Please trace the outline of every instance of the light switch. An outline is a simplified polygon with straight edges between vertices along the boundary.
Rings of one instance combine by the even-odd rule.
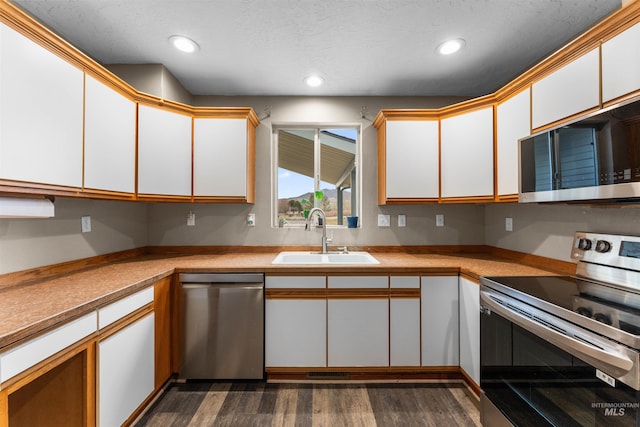
[[[444,225],[444,215],[442,214],[437,214],[436,217],[436,226],[439,227],[443,227]]]
[[[195,226],[195,212],[194,214],[191,210],[187,216],[187,226]]]
[[[399,214],[398,217],[398,227],[406,227],[406,215],[402,214]]]
[[[509,217],[505,218],[505,231],[511,232],[512,230],[513,232],[513,219]]]
[[[81,229],[82,233],[86,233],[91,232],[91,217],[89,216],[82,216],[81,219]]]

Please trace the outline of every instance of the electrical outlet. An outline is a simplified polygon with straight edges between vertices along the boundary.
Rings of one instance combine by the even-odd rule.
[[[443,227],[444,225],[444,215],[442,214],[437,214],[436,217],[436,226],[439,227]]]
[[[406,215],[402,214],[399,214],[398,217],[398,227],[406,227]]]
[[[378,227],[390,227],[390,215],[386,214],[379,214],[378,217]]]
[[[187,216],[187,226],[195,226],[195,212],[194,214],[191,210]]]
[[[511,232],[512,230],[513,232],[513,219],[509,217],[505,218],[505,231]]]
[[[255,213],[250,213],[248,214],[247,215],[247,226],[252,227],[256,226],[255,225]]]
[[[82,233],[86,233],[91,232],[91,217],[89,216],[82,216],[81,219],[81,229]]]

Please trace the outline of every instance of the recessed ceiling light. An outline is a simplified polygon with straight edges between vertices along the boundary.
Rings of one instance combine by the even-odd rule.
[[[196,42],[189,38],[184,36],[176,35],[169,36],[169,40],[175,48],[183,52],[192,53],[198,50],[200,46]]]
[[[324,79],[321,76],[317,75],[313,75],[306,77],[304,80],[307,86],[315,88],[320,86],[324,83]]]
[[[440,44],[436,49],[437,52],[442,55],[449,55],[457,52],[465,46],[465,41],[462,39],[451,39],[453,40],[448,40]]]

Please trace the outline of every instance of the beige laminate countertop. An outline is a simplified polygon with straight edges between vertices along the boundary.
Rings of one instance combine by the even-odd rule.
[[[508,275],[551,275],[555,273],[486,254],[440,254],[372,253],[381,263],[377,265],[355,266],[293,266],[271,265],[277,253],[232,253],[228,254],[143,256],[112,263],[26,284],[0,288],[0,349],[79,316],[150,285],[156,281],[177,272],[203,272],[207,271],[226,272],[305,273],[317,272],[342,273],[370,273],[374,272],[395,273],[461,273],[472,277]]]

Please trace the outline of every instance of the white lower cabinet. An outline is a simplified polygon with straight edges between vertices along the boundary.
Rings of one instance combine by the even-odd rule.
[[[459,304],[460,314],[460,366],[466,373],[476,384],[480,385],[480,335],[479,284],[460,276],[459,282],[460,300]]]
[[[265,367],[326,367],[326,299],[267,299],[265,303]]]
[[[98,390],[97,401],[98,423],[99,427],[121,426],[140,405],[154,391],[154,314],[151,313],[104,339],[98,342]]]
[[[328,366],[340,367],[355,366],[372,367],[389,365],[389,306],[388,299],[331,299],[327,301],[328,325]]]
[[[403,367],[411,366],[416,367],[420,366],[420,276],[391,276],[389,281],[390,285],[390,316],[389,320],[390,336],[390,366]]]
[[[390,366],[420,366],[420,298],[390,298]]]
[[[459,317],[458,276],[423,276],[421,280],[422,322],[422,366],[459,366]]]

